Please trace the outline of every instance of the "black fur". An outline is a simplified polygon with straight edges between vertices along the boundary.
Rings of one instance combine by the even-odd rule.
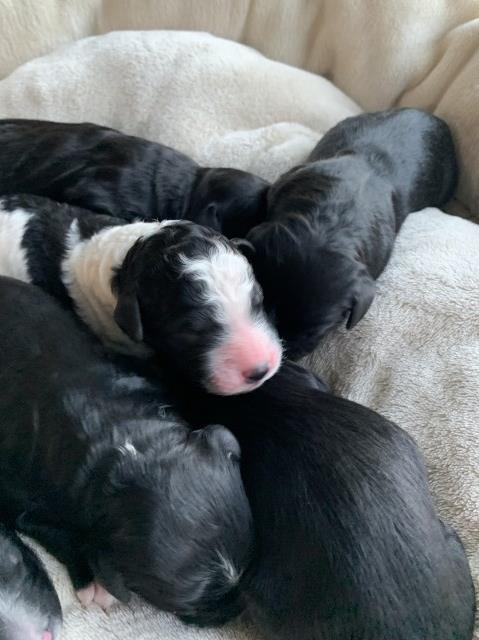
[[[252,534],[249,507],[240,477],[238,441],[225,428],[215,425],[193,432],[169,406],[171,400],[157,377],[152,385],[140,376],[104,358],[98,345],[73,319],[38,288],[1,277],[0,288],[0,512],[6,520],[33,537],[66,564],[77,590],[95,579],[120,600],[127,600],[130,590],[141,595],[160,608],[206,622],[216,611],[221,599],[226,607],[234,592],[235,578],[228,569],[231,565],[239,575],[247,564]],[[239,604],[236,600],[227,607],[228,615],[239,612]]]
[[[31,193],[45,196],[129,221],[136,219],[152,220],[187,219],[212,227],[229,237],[244,236],[249,229],[265,218],[267,182],[248,172],[226,168],[204,168],[182,153],[163,145],[125,134],[109,128],[89,123],[74,124],[32,120],[9,119],[0,121],[0,194]]]
[[[275,317],[279,333],[285,340],[289,357],[298,357],[312,350],[323,335],[346,319],[348,329],[354,327],[368,310],[375,293],[375,280],[385,268],[392,251],[394,239],[408,213],[430,206],[442,206],[452,197],[457,181],[457,167],[453,141],[447,125],[438,118],[415,109],[400,109],[392,111],[361,115],[344,120],[326,134],[314,149],[306,163],[287,172],[271,187],[268,199],[267,221],[251,231],[247,237],[255,249],[252,259],[257,277],[263,288],[266,306]]]
[[[242,473],[253,514],[256,534],[256,547],[253,562],[239,586],[240,599],[268,639],[281,640],[471,640],[475,605],[473,584],[464,550],[455,532],[438,518],[429,492],[423,459],[413,440],[399,427],[367,408],[318,390],[318,380],[287,361],[276,375],[251,394],[226,399],[181,391],[177,398],[192,419],[221,421],[235,434],[242,448]]]
[[[156,234],[138,240],[127,253],[123,262],[111,275],[111,284],[116,300],[116,307],[111,318],[112,326],[116,323],[133,342],[145,342],[167,366],[177,369],[208,387],[212,372],[207,357],[210,351],[229,335],[230,329],[219,315],[215,305],[206,300],[203,283],[182,273],[183,257],[190,261],[207,257],[220,245],[237,252],[235,241],[226,239],[214,230],[192,223],[183,222],[166,227]],[[29,281],[39,286],[70,308],[72,302],[62,278],[61,264],[65,256],[68,232],[73,221],[77,220],[79,240],[88,240],[102,229],[126,224],[123,220],[103,215],[38,196],[21,194],[0,197],[0,224],[2,215],[20,209],[32,215],[25,226],[22,247],[25,251]],[[255,283],[251,307],[251,318],[264,316],[260,287]],[[117,346],[134,351],[136,346],[126,341]],[[22,273],[2,273],[0,268],[0,275],[9,275],[21,278]],[[84,318],[83,310],[80,306],[75,310]],[[100,339],[109,340],[109,335],[99,335]]]
[[[0,640],[44,640],[44,632],[49,632],[54,640],[56,639],[62,622],[62,616],[61,607],[56,593],[43,565],[37,556],[19,537],[14,531],[0,524]]]

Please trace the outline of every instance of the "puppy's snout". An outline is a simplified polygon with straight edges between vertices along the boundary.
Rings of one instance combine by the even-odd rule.
[[[243,374],[247,382],[254,383],[260,382],[269,372],[269,366],[267,363],[263,363],[247,371]]]

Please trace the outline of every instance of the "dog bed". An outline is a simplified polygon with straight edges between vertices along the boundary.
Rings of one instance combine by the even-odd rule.
[[[339,120],[360,111],[359,106],[324,78],[269,60],[252,49],[202,33],[180,32],[119,32],[81,40],[21,66],[0,82],[0,117],[28,117],[75,121],[90,120],[176,146],[204,164],[227,165],[254,171],[271,180],[305,157],[320,136]],[[457,528],[466,545],[476,581],[479,577],[479,364],[479,229],[474,223],[431,209],[411,215],[400,234],[391,264],[379,281],[379,293],[369,313],[353,332],[339,330],[327,340],[307,362],[328,379],[336,391],[385,413],[416,437],[425,454],[431,477],[431,486],[441,514]],[[65,615],[63,640],[136,637],[166,640],[260,640],[254,630],[238,623],[221,630],[206,631],[185,627],[172,616],[158,612],[138,601],[113,609],[108,616],[94,607],[83,611],[76,601],[63,570],[51,557],[46,560],[59,592]],[[474,196],[470,197],[464,200],[473,212]]]

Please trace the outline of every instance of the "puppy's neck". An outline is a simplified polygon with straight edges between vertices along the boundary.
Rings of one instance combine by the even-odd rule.
[[[112,291],[111,282],[115,271],[123,262],[127,253],[137,240],[157,233],[169,221],[159,222],[140,222],[119,226],[107,227],[88,239],[81,239],[76,221],[71,224],[66,243],[66,256],[62,263],[62,280],[68,291],[78,314],[98,337],[118,350],[143,356],[148,354],[147,346],[134,343],[118,326],[113,318],[116,305],[116,298]]]

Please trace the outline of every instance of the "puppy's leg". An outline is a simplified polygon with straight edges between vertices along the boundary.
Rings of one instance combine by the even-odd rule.
[[[115,597],[110,594],[103,586],[96,582],[92,582],[85,587],[77,591],[77,596],[82,606],[87,607],[93,604],[97,604],[103,611],[108,612],[118,601]]]
[[[17,526],[20,531],[36,540],[52,555],[65,565],[78,598],[83,607],[87,607],[95,603],[106,612],[118,601],[105,590],[103,586],[95,582],[89,565],[80,550],[81,545],[75,534],[66,530],[47,524],[40,524],[41,515],[38,510],[21,516],[17,522]]]
[[[48,553],[64,564],[69,574],[73,587],[77,591],[89,585],[93,580],[93,575],[86,559],[81,551],[81,544],[76,535],[68,530],[42,522],[41,514],[37,511],[22,514],[17,520],[16,528],[22,533],[34,539],[45,548]]]

